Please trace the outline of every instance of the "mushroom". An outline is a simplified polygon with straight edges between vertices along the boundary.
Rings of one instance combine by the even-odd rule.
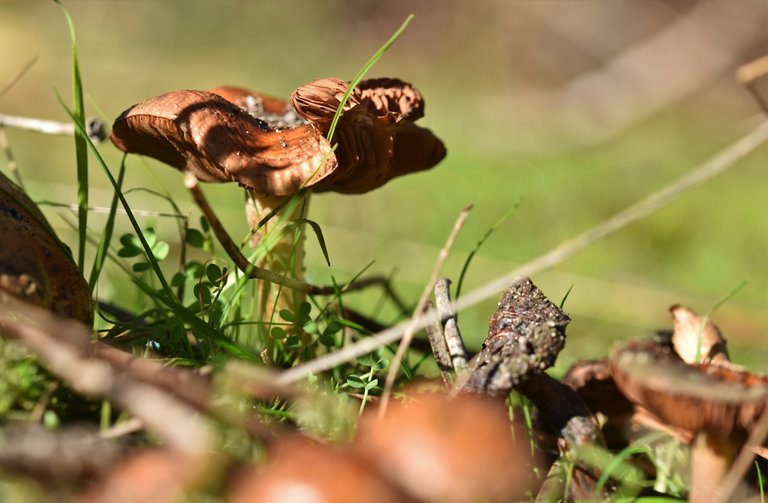
[[[0,173],[0,234],[2,241],[0,248],[0,294],[4,292],[51,311],[62,317],[79,320],[88,325],[93,323],[93,312],[90,289],[74,261],[69,249],[60,241],[42,213],[22,189]]]
[[[524,497],[532,482],[531,467],[535,462],[524,427],[510,422],[508,412],[503,401],[476,394],[461,394],[450,401],[445,394],[421,392],[409,395],[405,400],[391,404],[383,418],[379,420],[375,411],[369,411],[361,420],[353,447],[367,462],[378,469],[387,480],[403,488],[411,497],[424,502],[453,502],[476,501],[499,502],[516,501]]]
[[[611,448],[622,448],[626,446],[626,427],[633,414],[633,404],[627,400],[618,388],[613,380],[610,363],[606,358],[598,360],[585,360],[574,363],[563,377],[562,383],[573,389],[591,412],[597,416],[599,412],[603,417],[600,421],[607,446]]]
[[[694,432],[691,454],[690,501],[695,502],[711,501],[737,452],[744,446],[748,433],[765,411],[768,400],[768,378],[715,365],[706,364],[688,365],[669,348],[650,342],[632,342],[613,350],[610,358],[614,379],[618,387],[630,401],[645,408],[668,425]]]
[[[188,459],[182,455],[169,449],[147,448],[134,453],[113,467],[74,500],[78,503],[170,503],[181,500],[207,479],[205,474]]]
[[[412,501],[383,479],[370,467],[347,450],[324,444],[299,435],[295,435],[282,440],[270,449],[266,462],[261,468],[251,464],[244,465],[235,470],[227,483],[228,501],[233,503],[270,502],[351,503],[356,502],[387,503],[407,503]]]
[[[432,168],[446,155],[444,144],[427,129],[416,126],[413,122],[423,115],[423,98],[413,86],[397,79],[376,79],[361,82],[351,93],[331,139],[325,137],[349,84],[339,79],[320,79],[297,89],[292,96],[293,107],[283,100],[234,87],[220,87],[210,91],[175,91],[146,100],[124,111],[113,124],[112,141],[121,150],[153,157],[193,175],[199,180],[211,182],[237,181],[251,195],[248,210],[250,223],[255,230],[254,241],[259,242],[270,229],[269,223],[257,230],[257,224],[302,187],[307,187],[316,192],[333,191],[351,194],[360,194],[377,188],[396,176]],[[302,278],[301,249],[295,251],[295,267],[291,267],[292,234],[277,244],[259,266],[296,278]],[[303,299],[295,292],[293,306]],[[261,305],[266,305],[268,295],[263,295]],[[339,143],[335,153],[331,143]]]

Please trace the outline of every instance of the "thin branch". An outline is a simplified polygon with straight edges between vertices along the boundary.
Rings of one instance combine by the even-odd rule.
[[[464,296],[453,303],[454,311],[459,312],[495,295],[523,276],[530,276],[564,261],[598,241],[666,205],[685,192],[703,183],[726,170],[768,140],[768,122],[763,122],[753,130],[732,144],[666,187],[625,209],[572,239],[565,241],[548,252],[520,266]],[[398,324],[371,337],[347,346],[336,352],[328,354],[281,373],[276,378],[277,383],[291,383],[314,373],[318,373],[371,352],[382,346],[396,341],[409,329],[417,330],[425,327],[436,314],[434,310],[429,310],[416,320],[409,320]]]
[[[450,287],[451,283],[449,279],[441,278],[435,286],[435,300],[437,309],[442,323],[444,339],[446,343],[452,366],[457,375],[463,373],[467,367],[467,355],[466,350],[456,319],[451,302],[450,293]]]
[[[14,77],[4,86],[0,90],[0,98],[13,87],[31,68],[38,60],[38,56],[35,56],[30,59]]]
[[[425,307],[433,290],[440,276],[441,271],[455,242],[457,236],[467,218],[472,208],[471,204],[461,210],[447,239],[445,245],[441,249],[429,280],[425,287],[414,311],[414,316],[410,325],[405,331],[390,366],[385,382],[381,398],[381,405],[377,411],[380,419],[386,412],[392,389],[397,372],[416,331],[420,327],[416,328],[413,322],[422,318]]]
[[[47,134],[72,136],[75,132],[75,127],[72,123],[17,116],[5,114],[0,114],[0,127],[7,127]],[[102,120],[91,118],[86,121],[86,131],[89,138],[96,143],[103,142],[106,138],[106,126]]]
[[[764,114],[768,114],[768,103],[758,87],[758,81],[766,77],[768,73],[768,57],[764,56],[739,67],[736,74],[739,81],[753,97]]]
[[[452,375],[453,367],[448,347],[445,340],[442,327],[439,319],[435,318],[425,327],[432,351],[433,356],[439,368],[443,382],[447,389],[450,389],[453,380]],[[426,311],[435,308],[430,301],[426,305]]]
[[[0,127],[0,149],[2,149],[5,155],[8,169],[12,174],[17,184],[26,192],[26,187],[25,187],[19,171],[18,170],[18,165],[5,132],[4,128]]]
[[[202,454],[210,447],[212,438],[206,421],[195,414],[193,409],[176,397],[154,385],[136,379],[131,375],[118,373],[108,362],[98,358],[90,358],[90,332],[82,323],[59,318],[40,307],[33,306],[0,292],[0,329],[3,336],[14,340],[36,354],[48,369],[70,385],[72,389],[85,395],[107,398],[142,421],[145,425],[177,451],[190,454]]]
[[[139,210],[133,209],[132,211],[133,215],[154,218],[171,218],[185,221],[189,219],[183,215],[150,210]],[[113,211],[122,215],[128,214],[124,208],[117,208],[113,209],[109,207],[95,206],[87,206],[88,212],[100,214],[108,214]],[[58,202],[46,200],[40,200],[35,202],[42,206],[48,206],[60,208],[66,208],[74,212],[79,208],[77,204],[60,203]]]

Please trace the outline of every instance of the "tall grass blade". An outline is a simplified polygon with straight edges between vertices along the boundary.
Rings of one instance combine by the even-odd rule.
[[[123,184],[125,172],[125,158],[123,158],[117,180],[117,189],[113,197],[107,219],[94,260],[88,282],[91,293],[93,293],[106,260],[114,229],[114,225],[118,201],[117,190],[121,190]]]
[[[476,244],[472,251],[469,254],[463,265],[457,282],[455,298],[458,299],[460,294],[467,271],[471,262],[476,254],[486,241],[496,230],[499,227],[508,220],[517,208],[517,204],[511,208],[498,220],[491,226]]]
[[[330,141],[333,137],[337,125],[345,105],[354,89],[367,73],[378,61],[403,32],[415,16],[411,13],[398,29],[382,47],[377,51],[372,56],[360,70],[350,83],[348,88],[341,101],[332,120],[327,136]]]
[[[323,235],[322,229],[318,223],[312,220],[305,218],[297,218],[292,222],[297,225],[305,224],[310,226],[316,236],[319,246],[328,266],[331,266],[329,255],[327,248],[325,239]]]
[[[54,0],[63,11],[69,28],[72,48],[72,70],[73,99],[72,118],[76,125],[75,139],[78,191],[78,245],[77,264],[81,272],[84,270],[88,207],[88,162],[87,135],[85,129],[85,118],[83,92],[76,45],[76,33],[73,21],[69,13],[59,0]]]

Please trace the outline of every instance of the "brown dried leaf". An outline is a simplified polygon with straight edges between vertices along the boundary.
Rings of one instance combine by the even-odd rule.
[[[674,331],[672,337],[673,346],[678,355],[687,363],[692,364],[697,363],[722,362],[729,363],[729,357],[726,346],[726,341],[717,326],[705,317],[703,318],[687,307],[679,305],[674,305],[670,309],[674,324]]]
[[[90,325],[92,321],[92,308],[90,291],[84,278],[74,263],[67,247],[60,242],[43,215],[23,191],[0,172],[0,234],[2,241],[0,248],[0,289],[29,302],[50,310],[63,317],[76,319]]]

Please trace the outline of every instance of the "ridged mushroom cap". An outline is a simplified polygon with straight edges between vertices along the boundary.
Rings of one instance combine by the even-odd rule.
[[[319,192],[363,193],[378,187],[397,176],[431,168],[444,158],[446,152],[443,143],[428,130],[412,124],[423,113],[423,100],[420,93],[410,85],[396,79],[365,81],[352,93],[341,116],[333,141],[339,144],[335,153],[325,137],[335,112],[348,88],[348,83],[338,79],[320,79],[297,89],[292,98],[295,111],[287,101],[232,86],[222,86],[209,92],[191,90],[170,92],[144,101],[123,112],[113,124],[112,141],[121,150],[153,157],[179,169],[191,172],[200,180],[214,182],[234,181],[257,193],[281,196],[292,194],[302,187],[311,186]]]
[[[613,350],[610,358],[614,380],[621,391],[632,402],[640,405],[669,425],[695,432],[702,431],[711,432],[722,438],[726,438],[739,431],[749,431],[763,413],[768,402],[768,378],[709,364],[688,365],[671,349],[652,342],[630,342]]]

